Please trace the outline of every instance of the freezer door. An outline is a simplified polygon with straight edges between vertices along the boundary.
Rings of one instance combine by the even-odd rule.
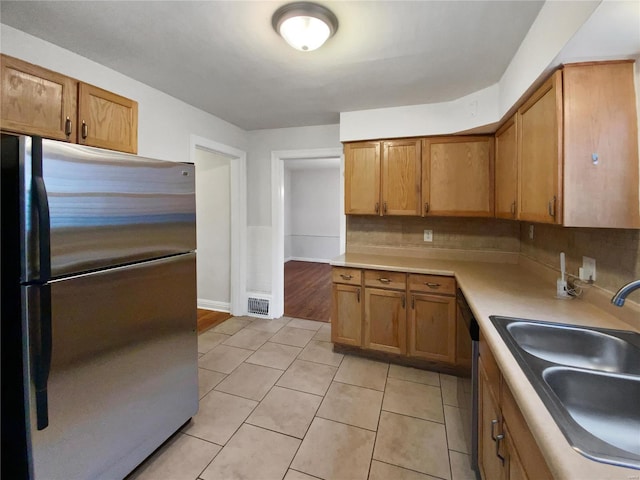
[[[39,480],[107,479],[122,478],[152,452],[198,410],[195,253],[176,256],[50,282],[50,361],[47,366],[47,328],[41,329],[38,315],[48,309],[36,291],[42,286],[23,286],[27,315],[24,321],[27,328],[29,345],[28,418],[32,478]],[[43,388],[43,377],[46,381],[46,412],[38,411],[44,401],[37,399],[36,391]]]
[[[43,139],[41,160],[32,154],[32,142],[36,146],[36,138],[23,137],[24,171],[22,185],[24,200],[26,274],[23,281],[48,279],[37,270],[49,266],[37,260],[43,256],[42,242],[49,240],[51,278],[55,278],[195,250],[196,245],[195,220],[195,170],[192,164],[161,161],[116,152]],[[37,172],[40,161],[43,180],[39,182]]]

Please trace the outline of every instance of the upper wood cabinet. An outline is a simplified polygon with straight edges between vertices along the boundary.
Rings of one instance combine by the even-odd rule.
[[[514,115],[496,132],[495,137],[495,216],[499,218],[516,219],[517,215],[518,175],[517,148],[517,128],[516,115]]]
[[[493,160],[493,136],[456,136],[453,137],[424,138],[422,148],[422,198],[424,215],[489,217],[494,215]]]
[[[359,142],[345,144],[344,148],[345,162],[345,214],[378,215],[380,211],[380,142]]]
[[[59,140],[76,141],[76,113],[77,81],[57,73],[5,55],[1,55],[1,81],[0,118],[2,130],[16,133],[36,135]]]
[[[421,142],[418,138],[408,140],[398,140],[381,142],[383,146],[382,167],[382,215],[420,215],[421,209],[421,195],[420,191],[421,173]]]
[[[638,138],[633,62],[628,61],[568,64],[551,76],[517,111],[517,128],[519,167],[519,187],[518,216],[520,220],[557,224],[574,227],[621,228],[640,228]]]
[[[558,70],[518,109],[518,117],[519,179],[519,219],[536,222],[562,223],[562,194],[561,190],[562,162],[562,71]]]
[[[136,102],[104,90],[78,81],[60,74],[5,55],[1,55],[2,69],[0,128],[4,131],[28,135],[37,135],[48,138],[132,153],[137,153],[138,106]]]
[[[358,142],[345,144],[345,213],[367,215],[420,215],[420,171],[421,165],[420,154],[421,142],[417,139],[376,142]]]
[[[88,84],[80,83],[79,88],[79,111],[78,118],[80,130],[77,143],[131,153],[137,153],[137,125],[138,107],[137,102]]]

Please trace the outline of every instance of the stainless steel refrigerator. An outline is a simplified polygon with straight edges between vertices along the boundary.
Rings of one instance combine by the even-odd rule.
[[[2,477],[44,480],[115,479],[124,477],[196,413],[198,408],[197,380],[195,182],[193,164],[161,161],[33,137],[2,135]]]

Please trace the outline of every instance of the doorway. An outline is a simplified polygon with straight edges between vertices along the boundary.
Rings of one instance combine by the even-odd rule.
[[[196,165],[196,212],[197,234],[197,276],[198,308],[240,315],[246,315],[246,153],[228,146],[200,137],[191,135],[190,161]]]
[[[269,316],[278,318],[284,314],[285,294],[285,259],[296,262],[320,263],[330,275],[330,268],[327,262],[332,258],[344,252],[346,240],[346,222],[343,205],[343,180],[344,170],[341,147],[322,149],[272,152],[272,306]],[[319,203],[322,195],[326,190],[320,180],[322,175],[317,173],[310,175],[311,187],[304,188],[305,181],[295,181],[287,188],[286,184],[291,181],[291,176],[285,173],[285,165],[294,166],[293,171],[297,170],[294,165],[298,164],[300,170],[317,170],[320,165],[332,161],[338,186],[337,191],[331,193],[336,204],[338,223],[337,239],[335,230],[326,238],[316,229],[319,225],[316,214],[310,214],[305,217],[303,208],[298,212],[302,218],[301,223],[307,226],[296,233],[290,228],[294,225],[293,218],[293,210],[286,215],[291,215],[291,221],[285,219],[285,201],[286,191],[293,192],[296,185],[311,193],[311,198],[306,200],[307,204]],[[307,294],[313,295],[315,286],[309,284],[300,288]],[[287,233],[290,238],[285,244],[285,222],[288,222]],[[338,250],[327,248],[330,243],[335,244],[337,240]],[[301,202],[295,201],[296,208],[303,207]],[[322,283],[330,289],[330,276],[328,281]],[[285,258],[285,246],[288,250]]]

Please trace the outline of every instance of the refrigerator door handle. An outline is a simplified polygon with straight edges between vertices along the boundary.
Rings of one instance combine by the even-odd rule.
[[[32,180],[33,186],[32,190],[34,203],[38,219],[38,242],[39,264],[39,275],[37,280],[44,282],[48,281],[51,276],[50,234],[50,220],[48,200],[43,174],[42,137],[32,137]]]
[[[37,429],[42,430],[49,425],[48,412],[48,403],[47,384],[51,366],[52,352],[52,325],[51,302],[51,288],[49,284],[32,286],[36,291],[38,305],[30,321],[32,333],[32,345],[33,371],[32,369],[35,398]]]

